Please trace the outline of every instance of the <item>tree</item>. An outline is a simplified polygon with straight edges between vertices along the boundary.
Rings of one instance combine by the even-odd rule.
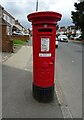
[[[75,23],[77,30],[78,28],[81,29],[82,33],[82,37],[84,38],[84,0],[83,2],[77,3],[74,4],[76,12],[72,11],[72,14],[71,12],[72,15],[71,17],[73,20],[74,25]]]

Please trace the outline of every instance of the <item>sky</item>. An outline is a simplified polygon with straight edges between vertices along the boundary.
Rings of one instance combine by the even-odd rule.
[[[0,0],[0,5],[2,5],[6,11],[10,13],[16,20],[18,19],[21,24],[26,28],[31,28],[31,24],[32,23],[28,22],[27,17],[27,15],[31,13],[36,12],[36,2],[37,0]],[[38,0],[38,7],[38,11],[52,11],[57,12],[62,14],[62,18],[61,19],[58,23],[59,27],[66,26],[68,26],[73,25],[71,17],[71,11],[75,11],[74,3],[77,2],[78,4],[78,0]]]

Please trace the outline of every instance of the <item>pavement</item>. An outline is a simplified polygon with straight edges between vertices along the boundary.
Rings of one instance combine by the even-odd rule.
[[[8,52],[3,52],[1,53],[1,57],[0,62],[2,63],[8,59],[14,54],[18,52],[18,51],[21,47],[23,45],[18,45],[20,46],[15,46],[14,48],[14,52],[10,52],[6,53]],[[27,45],[28,45],[28,44],[27,43]]]
[[[66,101],[62,91],[59,83],[56,83],[55,91],[55,95],[54,100],[50,103],[44,104],[46,103],[40,103],[33,98],[32,95],[32,80],[33,78],[32,73],[33,69],[32,67],[33,63],[32,54],[32,44],[30,40],[29,44],[23,46],[16,49],[15,49],[14,53],[4,53],[2,54],[2,58],[3,68],[2,66],[3,72],[2,79],[4,80],[3,82],[3,86],[2,91],[3,89],[3,95],[2,116],[5,118],[72,118],[72,115],[69,109]],[[74,41],[69,41],[72,42]]]
[[[52,102],[48,103],[40,103],[33,98],[32,93],[32,81],[33,77],[32,72],[33,71],[32,66],[33,62],[32,57],[32,46],[26,45],[24,46],[22,46],[17,52],[12,54],[8,59],[3,61],[3,67],[2,65],[3,72],[2,76],[3,82],[3,86],[2,91],[3,89],[3,93],[2,113],[2,117],[5,118],[64,118],[64,117],[68,118],[70,117],[65,106],[63,105],[62,107],[61,104],[59,102],[58,96],[55,90],[55,94],[54,99]],[[67,116],[64,116],[65,115]]]

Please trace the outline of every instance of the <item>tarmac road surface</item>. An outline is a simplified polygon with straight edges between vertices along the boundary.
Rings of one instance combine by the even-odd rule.
[[[60,48],[56,49],[56,67],[55,71],[56,79],[56,83],[60,85],[61,90],[64,97],[64,103],[67,104],[74,119],[75,118],[82,118],[82,45],[80,44],[73,43],[69,42],[67,43],[61,42],[63,43],[59,43],[59,47]]]

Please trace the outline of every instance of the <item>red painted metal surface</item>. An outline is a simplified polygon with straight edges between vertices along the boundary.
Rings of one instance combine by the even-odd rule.
[[[56,31],[56,27],[57,21],[61,19],[61,14],[54,12],[44,11],[46,12],[37,12],[30,14],[27,16],[29,21],[32,22],[33,38],[33,84],[36,86],[43,88],[54,86],[54,71],[55,61],[54,63],[55,59],[55,47]]]

